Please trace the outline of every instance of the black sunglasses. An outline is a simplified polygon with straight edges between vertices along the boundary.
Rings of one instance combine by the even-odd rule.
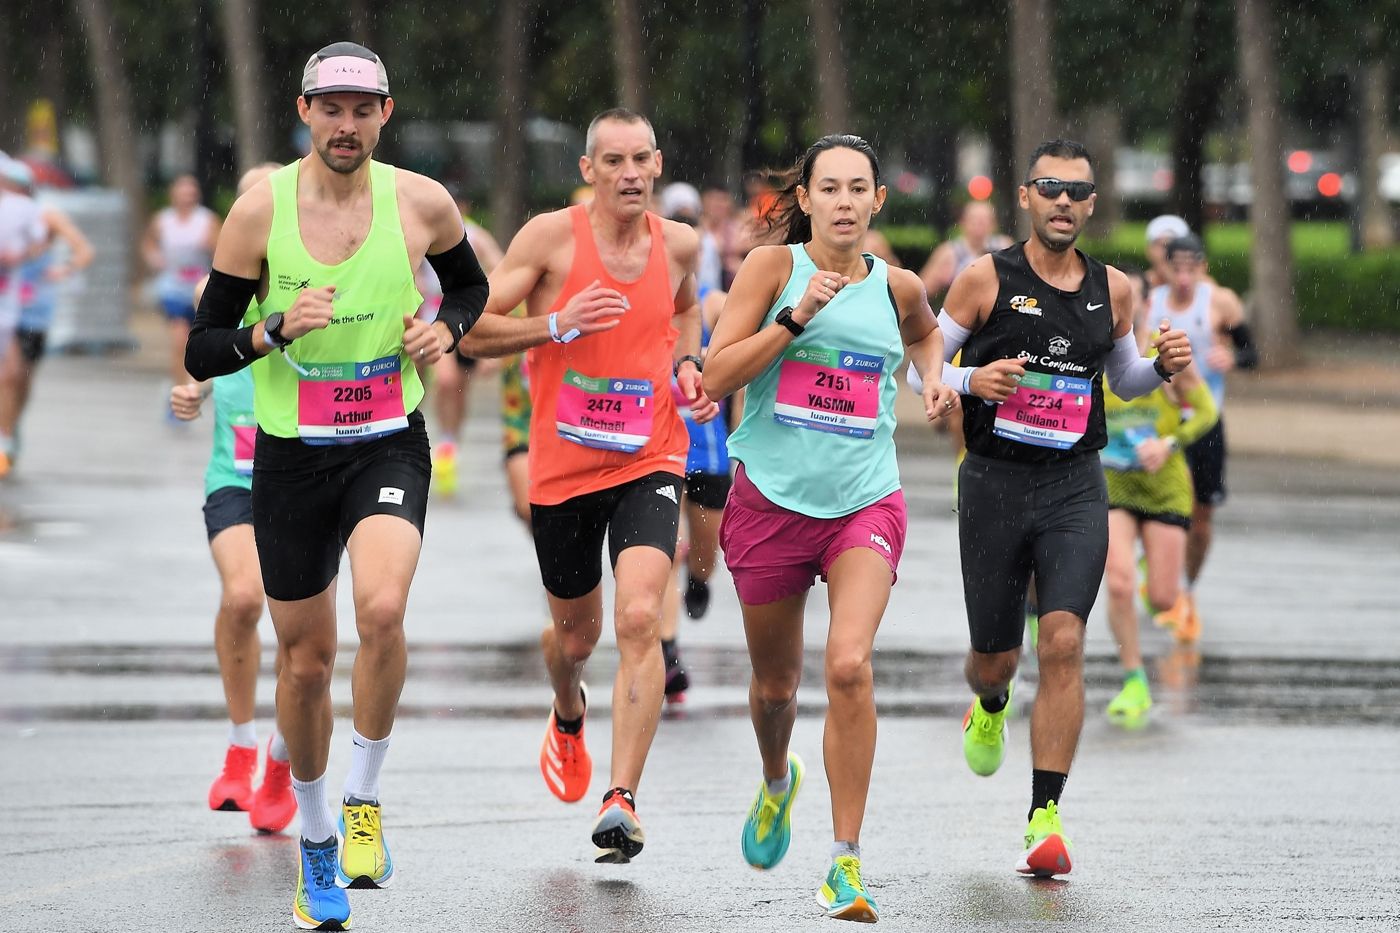
[[[1094,182],[1084,181],[1066,181],[1050,177],[1027,180],[1026,185],[1033,186],[1042,197],[1053,200],[1059,197],[1061,193],[1067,193],[1072,201],[1078,202],[1086,200],[1095,190]]]

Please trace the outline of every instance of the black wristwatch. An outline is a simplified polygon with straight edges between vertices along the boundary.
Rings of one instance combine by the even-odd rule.
[[[673,368],[673,376],[678,376],[679,371],[679,367],[683,362],[690,361],[695,365],[697,372],[703,372],[703,359],[694,355],[685,355],[675,362]]]
[[[281,329],[284,323],[284,313],[276,311],[264,320],[264,331],[267,338],[279,348],[286,348],[292,341],[283,337],[281,333]]]
[[[1165,384],[1170,382],[1173,374],[1166,370],[1163,364],[1160,356],[1155,358],[1154,357],[1153,368]]]
[[[799,336],[805,331],[805,327],[793,318],[793,309],[790,305],[779,310],[775,318],[775,322],[783,326],[787,329],[795,336]]]

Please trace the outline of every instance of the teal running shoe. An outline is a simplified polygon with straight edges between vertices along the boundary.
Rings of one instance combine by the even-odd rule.
[[[338,840],[334,838],[315,845],[302,838],[299,844],[299,868],[294,904],[294,922],[298,928],[306,930],[336,931],[347,930],[352,919],[347,895],[336,883]]]
[[[1011,706],[1010,696],[1014,685],[1008,687],[1008,703],[1002,710],[996,713],[989,713],[984,710],[979,699],[975,696],[963,720],[963,747],[965,760],[972,771],[981,776],[990,776],[998,770],[1004,759],[1008,730],[1006,722]]]
[[[878,906],[863,884],[860,873],[860,859],[853,856],[839,856],[834,860],[824,883],[817,893],[817,901],[828,917],[858,922],[875,923],[878,919]]]
[[[785,793],[775,796],[768,793],[766,782],[761,781],[759,789],[742,831],[741,846],[746,862],[756,868],[764,870],[773,868],[782,860],[788,850],[791,839],[791,808],[804,778],[805,766],[798,755],[790,752],[788,760],[789,787]]]

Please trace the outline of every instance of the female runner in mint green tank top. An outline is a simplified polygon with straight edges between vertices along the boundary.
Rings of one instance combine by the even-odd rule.
[[[741,602],[752,667],[750,707],[762,762],[762,782],[740,837],[744,857],[754,867],[771,868],[789,848],[791,805],[803,779],[803,761],[789,749],[803,655],[803,623],[807,592],[818,575],[827,580],[831,615],[827,646],[826,770],[831,788],[834,829],[832,865],[817,897],[828,916],[867,921],[878,919],[878,907],[860,877],[859,841],[874,754],[876,726],[871,659],[875,635],[893,584],[907,524],[893,442],[895,371],[907,351],[925,378],[925,407],[931,421],[957,406],[957,396],[941,384],[942,339],[918,276],[861,253],[859,245],[885,198],[875,154],[859,136],[825,136],[807,151],[770,216],[787,245],[758,247],[744,260],[710,343],[704,376],[706,393],[716,401],[747,385],[744,418],[730,441],[730,455],[741,462],[721,527],[721,544]]]

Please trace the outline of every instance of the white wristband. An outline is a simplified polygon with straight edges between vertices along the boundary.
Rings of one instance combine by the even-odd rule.
[[[549,313],[547,320],[550,334],[552,340],[557,343],[566,344],[580,336],[580,332],[578,328],[573,328],[561,335],[558,330],[558,312]]]

